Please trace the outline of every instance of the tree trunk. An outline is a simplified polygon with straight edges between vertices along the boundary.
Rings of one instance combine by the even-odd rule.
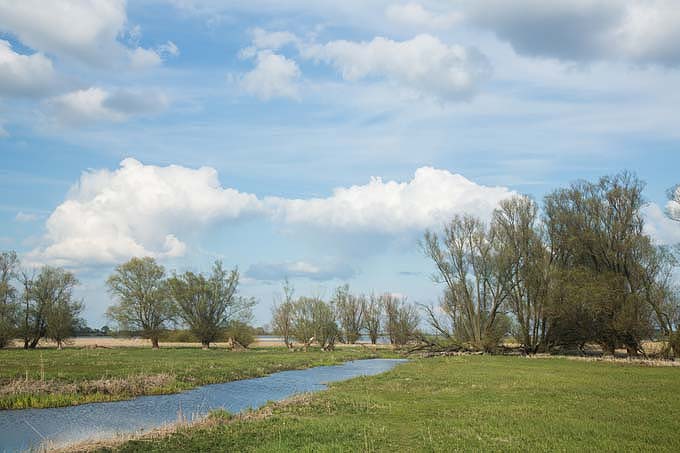
[[[158,337],[153,337],[151,338],[152,344],[152,349],[159,349],[159,342]]]
[[[209,348],[209,342],[205,341],[203,341],[202,344],[202,350],[208,350]]]
[[[57,340],[57,349],[59,350],[63,350],[63,344],[61,340]]]

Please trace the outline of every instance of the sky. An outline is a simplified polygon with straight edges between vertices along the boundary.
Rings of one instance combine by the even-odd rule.
[[[338,285],[348,283],[355,292],[391,292],[423,304],[435,303],[442,290],[430,279],[433,269],[417,244],[426,229],[437,231],[452,215],[469,213],[487,220],[500,199],[522,193],[540,201],[547,193],[571,182],[629,170],[645,181],[647,232],[660,244],[680,243],[680,225],[665,218],[666,191],[680,182],[680,139],[680,3],[674,0],[487,0],[409,1],[218,0],[0,0],[0,248],[19,251],[24,266],[59,265],[75,271],[81,283],[76,294],[85,300],[85,318],[94,328],[108,323],[103,314],[112,302],[104,282],[115,266],[134,256],[153,256],[170,271],[208,271],[216,258],[241,270],[240,295],[256,297],[255,324],[268,323],[272,302],[280,295],[282,279],[288,277],[298,294],[330,296]]]

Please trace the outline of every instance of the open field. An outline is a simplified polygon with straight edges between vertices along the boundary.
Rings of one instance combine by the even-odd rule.
[[[536,360],[514,357],[484,356],[462,356],[415,360],[382,375],[333,384],[330,390],[296,399],[287,404],[273,404],[255,413],[227,420],[224,415],[190,428],[182,428],[164,438],[130,441],[117,448],[125,452],[148,451],[242,451],[265,452],[301,451],[656,451],[680,451],[680,369],[665,367],[649,367],[617,363],[597,363],[562,359]]]
[[[70,348],[60,351],[53,349],[25,350],[17,349],[0,350],[0,409],[65,406],[90,402],[127,399],[135,396],[177,392],[201,385],[254,377],[288,369],[295,369],[334,364],[354,359],[374,357],[388,354],[361,347],[345,348],[330,353],[312,349],[308,352],[290,352],[284,348],[256,348],[241,352],[234,352],[218,348],[205,351],[194,348],[163,348],[154,350],[146,348],[81,349]]]

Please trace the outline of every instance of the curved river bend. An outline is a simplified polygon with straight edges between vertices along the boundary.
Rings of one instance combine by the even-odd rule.
[[[190,420],[202,417],[212,410],[223,408],[232,413],[260,407],[269,401],[279,401],[300,393],[318,391],[326,388],[326,383],[341,381],[360,376],[374,375],[390,370],[404,359],[370,359],[353,361],[340,365],[279,372],[263,377],[204,386],[178,394],[140,397],[125,401],[89,404],[59,408],[11,410],[0,411],[0,452],[19,451],[38,447],[46,442],[55,447],[85,440],[111,437],[117,434],[144,431],[178,421],[180,416]]]

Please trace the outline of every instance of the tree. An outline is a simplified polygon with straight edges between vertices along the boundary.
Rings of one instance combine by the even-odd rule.
[[[286,346],[290,349],[294,346],[292,341],[293,335],[293,325],[294,303],[293,294],[294,296],[294,289],[286,278],[283,285],[283,299],[277,303],[275,302],[272,308],[272,328],[274,333],[282,337]]]
[[[469,216],[456,216],[445,228],[441,242],[438,235],[429,231],[425,233],[423,248],[425,253],[434,263],[437,270],[433,275],[433,281],[447,285],[441,309],[449,318],[452,330],[447,334],[478,349],[490,349],[496,346],[493,342],[495,320],[506,298],[504,275],[499,272],[498,256],[494,229],[487,228],[479,219]]]
[[[403,346],[416,337],[420,319],[417,308],[413,305],[407,303],[405,298],[398,298],[391,294],[387,293],[381,297],[386,317],[385,328],[391,344],[399,347]]]
[[[632,174],[624,173],[604,178],[594,183],[582,181],[549,194],[545,200],[545,219],[552,259],[556,272],[556,296],[551,297],[550,318],[550,341],[556,344],[580,343],[596,341],[610,354],[617,348],[623,346],[633,355],[641,351],[641,340],[651,337],[654,327],[653,317],[663,292],[661,256],[649,237],[644,234],[644,220],[640,211],[644,204],[642,193],[644,184]]]
[[[361,335],[361,330],[364,325],[364,319],[366,307],[366,300],[364,296],[356,296],[350,293],[349,289],[349,285],[344,285],[337,288],[334,298],[332,302],[341,328],[344,341],[349,344],[355,344]]]
[[[18,318],[18,294],[14,282],[18,276],[19,260],[15,251],[5,251],[0,254],[0,348],[7,346],[16,334]]]
[[[116,322],[121,329],[141,331],[143,337],[151,339],[153,349],[159,349],[159,336],[166,325],[174,317],[173,305],[168,293],[164,267],[156,263],[155,259],[150,257],[138,258],[134,257],[127,262],[116,267],[115,272],[107,279],[107,285],[111,294],[118,299],[118,303],[108,309],[107,315],[110,319]]]
[[[49,333],[54,334],[54,338],[59,338],[58,345],[68,336],[73,325],[67,327],[61,323],[65,320],[64,312],[69,312],[77,315],[82,308],[82,304],[73,300],[73,290],[78,283],[74,274],[61,268],[48,266],[43,266],[37,274],[24,272],[22,278],[24,289],[23,299],[24,303],[22,316],[23,322],[21,329],[25,349],[33,349],[37,347],[39,341]],[[54,328],[48,328],[51,320],[54,324]]]
[[[311,298],[302,296],[293,303],[292,318],[292,327],[291,332],[293,337],[299,342],[303,344],[305,351],[307,351],[309,346],[315,339],[317,327],[315,324],[315,305],[321,301],[317,298]]]
[[[329,351],[334,349],[336,341],[340,333],[337,323],[336,324],[334,313],[331,305],[324,302],[322,300],[316,299],[313,308],[313,321],[315,328],[315,337],[319,345],[323,351]]]
[[[56,342],[59,350],[63,349],[63,345],[66,340],[74,335],[74,331],[83,323],[79,316],[83,308],[82,302],[73,300],[70,294],[66,297],[62,297],[52,302],[49,307],[46,314],[47,324],[46,333],[46,337]]]
[[[371,294],[368,302],[366,305],[364,321],[368,335],[373,345],[377,344],[377,341],[379,337],[382,323],[382,311],[383,303],[381,297],[377,297],[373,294]]]
[[[518,338],[526,353],[535,353],[546,344],[547,314],[545,309],[550,279],[550,254],[542,239],[538,224],[538,205],[527,196],[517,196],[501,201],[499,208],[494,211],[492,224],[497,242],[499,272],[503,274],[499,281],[503,283],[508,305],[519,327]]]
[[[169,286],[171,295],[176,305],[178,315],[189,327],[191,331],[201,342],[203,349],[208,349],[210,344],[218,339],[223,329],[232,321],[248,321],[252,316],[252,308],[255,304],[255,300],[238,296],[237,291],[239,276],[237,268],[227,272],[220,261],[216,261],[213,266],[212,273],[208,276],[187,272],[181,275],[176,275],[169,279]]]

